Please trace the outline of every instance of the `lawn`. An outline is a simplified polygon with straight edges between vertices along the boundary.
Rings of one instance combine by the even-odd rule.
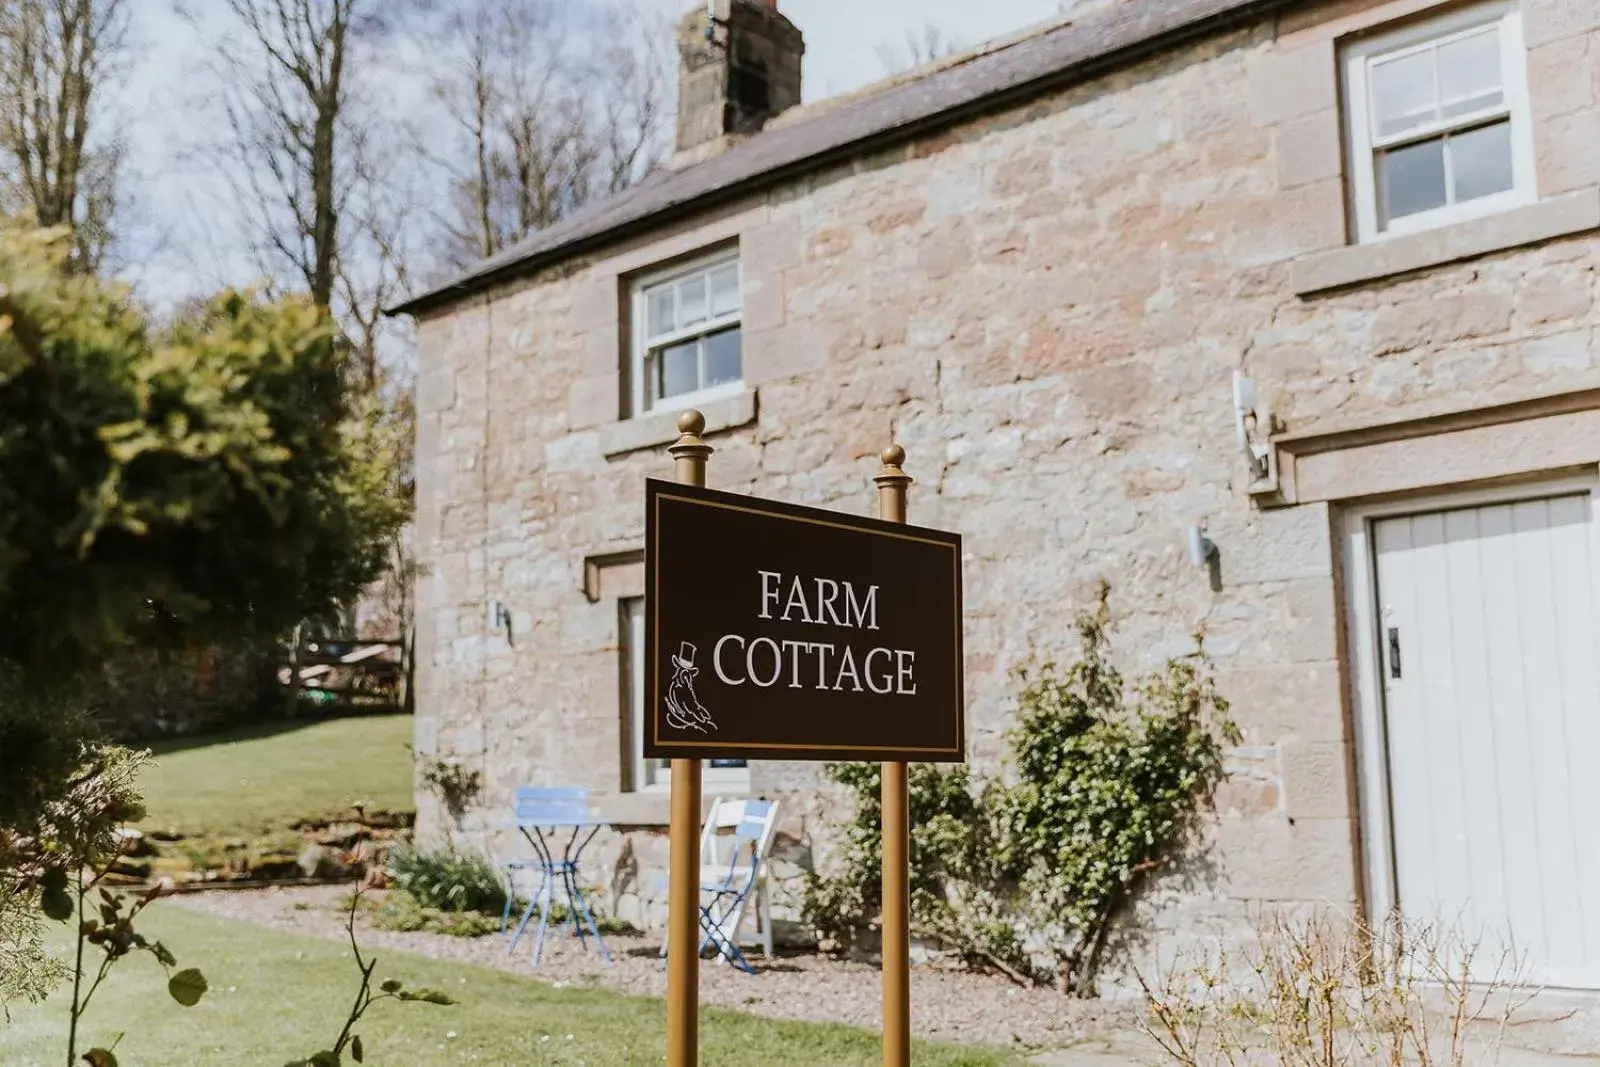
[[[409,715],[367,715],[302,724],[272,723],[153,745],[155,763],[142,774],[139,783],[149,813],[142,825],[148,829],[175,829],[189,836],[250,836],[286,828],[301,818],[350,817],[352,803],[366,802],[369,811],[406,812],[413,811],[411,743],[413,720]]]
[[[123,1033],[115,1052],[122,1067],[172,1067],[211,1064],[279,1065],[332,1044],[355,988],[356,970],[345,945],[232,922],[157,903],[146,915],[146,936],[159,936],[177,954],[180,967],[200,966],[212,988],[197,1007],[184,1010],[168,998],[159,966],[141,955],[124,962],[97,995],[79,1036],[105,1045]],[[663,1003],[593,988],[556,988],[520,975],[389,952],[381,954],[376,978],[395,977],[414,987],[435,987],[459,999],[453,1006],[379,1002],[359,1027],[367,1062],[389,1067],[420,1067],[460,1063],[604,1067],[661,1064],[664,1047]],[[775,1021],[710,1007],[701,1014],[702,1063],[746,1067],[871,1065],[882,1061],[878,1034],[850,1027]],[[10,1026],[0,1023],[0,1064],[46,1065],[64,1060],[65,1007],[60,994],[43,1004],[14,1006]],[[1022,1067],[1024,1061],[1005,1050],[923,1043],[914,1054],[918,1067]]]

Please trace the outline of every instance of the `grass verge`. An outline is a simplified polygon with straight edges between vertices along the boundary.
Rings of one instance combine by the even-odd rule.
[[[351,804],[364,801],[371,811],[410,812],[414,809],[410,752],[413,718],[407,715],[373,715],[307,723],[268,723],[217,734],[173,740],[153,746],[155,762],[139,779],[148,812],[144,829],[174,829],[190,837],[247,837],[286,829],[301,819],[351,818]]]
[[[122,1067],[172,1067],[213,1064],[282,1064],[332,1044],[356,985],[356,971],[345,945],[202,915],[158,902],[148,912],[140,930],[169,944],[183,966],[201,967],[212,989],[196,1008],[182,1009],[168,998],[159,966],[138,956],[119,966],[86,1015],[83,1049],[122,1037],[115,1051]],[[453,1006],[384,1002],[374,1007],[360,1026],[368,1062],[394,1067],[425,1067],[463,1063],[557,1067],[655,1067],[663,1061],[664,1009],[661,1001],[592,988],[559,988],[519,975],[385,951],[380,952],[376,978],[397,977],[409,986],[438,988],[461,1001]],[[867,1066],[882,1062],[878,1034],[841,1025],[782,1022],[717,1008],[705,1008],[701,1024],[702,1063],[710,1067]],[[43,1004],[14,1006],[10,1025],[0,1024],[0,1064],[51,1064],[64,1060],[65,998],[59,994]],[[914,1053],[918,1067],[1022,1067],[1024,1061],[1005,1050],[921,1042]]]

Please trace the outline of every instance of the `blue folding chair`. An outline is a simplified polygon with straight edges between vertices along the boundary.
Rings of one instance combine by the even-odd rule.
[[[593,936],[607,964],[611,959],[578,880],[578,860],[583,850],[602,825],[589,813],[589,790],[583,787],[546,788],[523,786],[515,791],[515,826],[534,849],[536,857],[506,861],[502,864],[507,880],[507,898],[502,915],[501,934],[507,929],[514,891],[516,870],[539,868],[542,879],[522,915],[506,951],[513,953],[536,909],[539,914],[532,965],[538,967],[554,893],[558,880],[566,898],[566,927],[587,947],[585,925]],[[571,831],[558,859],[546,832],[564,829]]]

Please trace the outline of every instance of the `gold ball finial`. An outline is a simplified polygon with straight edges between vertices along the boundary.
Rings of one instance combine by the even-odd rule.
[[[703,432],[705,427],[705,418],[701,412],[694,409],[683,411],[677,419],[677,427],[680,433],[697,436]]]
[[[903,464],[906,456],[904,449],[896,443],[884,449],[881,454],[881,459],[885,466],[899,466]]]

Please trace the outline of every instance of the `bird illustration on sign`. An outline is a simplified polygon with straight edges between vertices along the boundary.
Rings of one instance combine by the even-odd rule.
[[[696,645],[683,641],[677,654],[668,655],[674,672],[665,696],[667,708],[666,723],[676,729],[690,729],[703,732],[717,729],[716,724],[708,710],[702,705],[694,689],[693,681],[700,671],[695,665]]]

